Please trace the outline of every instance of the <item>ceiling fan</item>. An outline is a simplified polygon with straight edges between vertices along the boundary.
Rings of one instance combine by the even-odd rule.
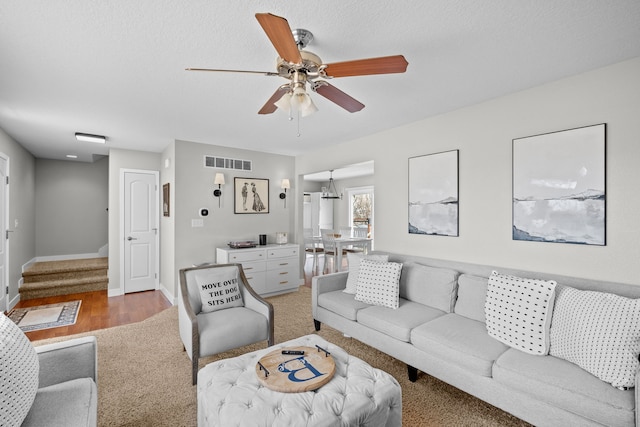
[[[278,53],[276,72],[269,72],[238,70],[194,68],[187,68],[186,71],[204,71],[248,73],[282,77],[290,81],[281,85],[258,112],[258,114],[271,114],[279,108],[289,111],[297,109],[303,117],[318,110],[305,90],[308,83],[310,89],[352,113],[362,110],[363,104],[326,81],[331,78],[405,72],[408,64],[404,56],[399,55],[355,60],[326,64],[316,55],[304,49],[313,38],[311,31],[300,29],[291,29],[286,19],[269,13],[257,13],[255,16]]]

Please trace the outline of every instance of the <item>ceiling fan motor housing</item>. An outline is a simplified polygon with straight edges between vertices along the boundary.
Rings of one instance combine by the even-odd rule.
[[[321,58],[314,53],[302,50],[300,52],[302,59],[302,64],[294,64],[287,61],[280,57],[277,58],[277,71],[280,76],[291,79],[294,73],[297,71],[301,72],[312,78],[318,78],[322,64]]]

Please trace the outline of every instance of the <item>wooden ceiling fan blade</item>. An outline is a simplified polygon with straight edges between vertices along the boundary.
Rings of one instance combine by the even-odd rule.
[[[246,70],[219,69],[197,68],[186,68],[185,71],[194,71],[217,72],[221,72],[238,73],[257,74],[269,76],[279,76],[279,74],[275,72],[256,71]]]
[[[286,19],[269,13],[256,13],[256,18],[265,32],[281,58],[288,62],[296,64],[302,63],[301,55],[293,36],[292,31]]]
[[[333,86],[325,82],[323,82],[314,87],[314,91],[348,111],[352,113],[362,110],[365,106],[365,105]]]
[[[274,103],[279,100],[289,89],[286,87],[279,87],[276,91],[269,99],[259,111],[258,114],[270,114],[276,111],[278,107]]]
[[[403,55],[391,56],[356,60],[327,64],[324,71],[328,77],[342,77],[368,75],[396,73],[402,73],[406,71],[408,64]]]

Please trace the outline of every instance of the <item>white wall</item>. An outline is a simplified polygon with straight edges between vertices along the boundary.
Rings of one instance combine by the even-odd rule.
[[[35,173],[36,235],[36,256],[74,255],[96,253],[108,240],[108,167],[109,159],[106,157],[93,163],[54,160],[36,159]]]
[[[380,250],[574,276],[622,282],[640,285],[640,199],[637,188],[640,181],[640,57],[625,62],[561,80],[477,105],[410,124],[347,143],[329,147],[296,158],[296,176],[321,170],[373,159],[375,163],[375,195],[376,249]],[[590,125],[607,122],[607,246],[593,246],[515,241],[511,237],[512,213],[512,139]],[[460,237],[409,235],[407,231],[408,157],[460,149],[459,167]],[[301,230],[301,200],[296,215],[296,227]]]
[[[10,176],[9,195],[9,201],[10,207],[8,221],[10,230],[13,230],[8,241],[9,259],[8,272],[9,300],[12,307],[17,301],[19,284],[22,272],[22,265],[31,260],[35,255],[35,158],[0,128],[0,152],[9,157]],[[18,220],[18,227],[14,225]]]

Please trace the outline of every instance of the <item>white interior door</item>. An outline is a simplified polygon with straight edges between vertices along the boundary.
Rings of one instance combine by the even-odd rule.
[[[123,171],[124,215],[123,233],[124,251],[124,292],[129,293],[157,289],[158,279],[158,260],[159,256],[158,247],[158,211],[159,197],[157,172],[135,171]]]
[[[8,289],[8,273],[7,266],[8,256],[7,245],[9,236],[8,223],[8,190],[7,192],[8,183],[7,178],[8,174],[7,159],[0,155],[0,228],[4,235],[0,237],[0,311],[7,311]]]

